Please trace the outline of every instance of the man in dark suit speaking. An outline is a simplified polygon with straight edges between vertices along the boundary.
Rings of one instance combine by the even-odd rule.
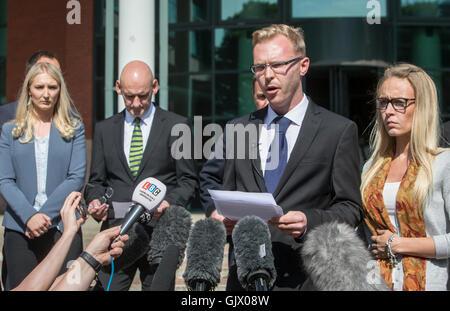
[[[339,115],[333,113],[317,105],[303,93],[302,80],[308,70],[310,61],[307,56],[302,29],[283,25],[272,25],[253,33],[253,64],[251,69],[269,102],[267,107],[234,120],[229,124],[246,128],[253,124],[257,130],[257,139],[251,142],[250,134],[241,139],[234,139],[234,154],[227,147],[223,185],[224,190],[232,190],[250,192],[268,192],[272,193],[278,205],[282,208],[284,215],[269,222],[277,277],[274,290],[299,290],[306,278],[302,266],[299,252],[304,238],[308,231],[322,223],[336,220],[347,223],[354,227],[360,223],[362,212],[359,188],[360,178],[357,127],[355,123]],[[242,290],[237,279],[237,270],[234,262],[230,262],[227,290]],[[245,145],[249,150],[244,158],[238,157],[239,147]],[[233,221],[223,220],[229,235],[233,225]],[[218,219],[216,210],[211,216]],[[252,159],[252,154],[258,155]]]
[[[167,193],[165,199],[155,212],[154,219],[158,218],[162,211],[172,205],[186,206],[194,196],[198,186],[197,172],[193,158],[183,158],[176,161],[171,154],[171,145],[178,138],[171,136],[172,126],[179,124],[188,124],[186,119],[173,113],[161,109],[151,102],[152,95],[157,93],[159,86],[148,65],[140,61],[132,61],[125,66],[116,85],[116,91],[123,97],[126,109],[110,118],[98,123],[95,129],[89,182],[85,189],[85,197],[89,205],[89,213],[98,220],[103,220],[101,230],[121,224],[124,214],[123,206],[119,208],[118,202],[126,203],[131,201],[133,191],[140,181],[148,177],[153,177],[164,183],[167,187]],[[147,255],[143,257],[130,267],[119,271],[115,271],[110,290],[128,290],[139,267],[143,290],[149,290],[154,272],[147,261]],[[101,205],[98,199],[104,194],[107,186],[113,187],[114,193],[109,206],[105,204]],[[99,277],[104,289],[108,285],[109,274],[101,272]]]

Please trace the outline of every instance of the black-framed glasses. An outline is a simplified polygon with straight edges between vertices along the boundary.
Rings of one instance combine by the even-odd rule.
[[[268,64],[259,64],[253,65],[249,68],[253,74],[260,74],[264,72],[268,65],[275,73],[277,73],[278,74],[284,72],[288,64],[298,61],[304,58],[303,56],[300,56],[287,61],[281,62],[276,62]]]
[[[386,110],[389,103],[391,103],[394,110],[398,112],[404,113],[409,106],[415,103],[415,101],[414,103],[415,98],[383,98],[381,97],[376,99],[376,106],[378,110],[382,111]],[[411,101],[413,102],[408,102]]]

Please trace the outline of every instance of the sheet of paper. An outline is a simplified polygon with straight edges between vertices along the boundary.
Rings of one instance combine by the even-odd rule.
[[[132,202],[117,202],[113,201],[112,204],[114,211],[115,218],[120,219],[120,218],[124,218],[126,214],[130,209],[132,205]]]
[[[283,215],[281,207],[277,205],[271,193],[255,193],[235,191],[212,190],[208,190],[213,200],[218,213],[233,220],[238,220],[246,216],[256,215],[266,221],[270,220],[274,217],[279,217]]]

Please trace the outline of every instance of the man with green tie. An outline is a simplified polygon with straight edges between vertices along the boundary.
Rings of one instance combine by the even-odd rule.
[[[178,124],[187,124],[187,119],[158,107],[151,99],[153,95],[157,93],[159,86],[149,66],[141,61],[132,61],[123,68],[120,79],[116,81],[116,90],[124,99],[125,109],[119,113],[107,119],[96,124],[93,142],[90,178],[85,190],[85,198],[89,205],[89,213],[99,221],[103,221],[101,230],[121,224],[125,213],[124,209],[131,200],[134,189],[142,180],[148,177],[153,177],[164,183],[167,187],[167,193],[165,198],[154,214],[153,219],[157,219],[161,214],[163,210],[173,205],[186,206],[194,196],[198,187],[197,172],[193,157],[176,160],[171,155],[171,145],[179,138],[171,135],[172,127]],[[142,286],[142,290],[149,290],[154,273],[144,255],[130,267],[114,272],[110,290],[128,290],[139,267]],[[100,204],[99,198],[104,194],[106,187],[113,187],[114,193],[108,204]],[[110,275],[100,271],[99,279],[104,289],[108,286]],[[152,232],[151,225],[147,231]]]

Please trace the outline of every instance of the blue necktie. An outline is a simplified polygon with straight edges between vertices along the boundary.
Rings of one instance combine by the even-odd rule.
[[[278,125],[278,131],[276,131],[274,139],[271,144],[269,148],[265,171],[264,178],[267,190],[273,194],[277,186],[286,166],[287,162],[288,149],[286,136],[286,132],[291,122],[290,120],[282,116],[278,116],[272,122]]]

